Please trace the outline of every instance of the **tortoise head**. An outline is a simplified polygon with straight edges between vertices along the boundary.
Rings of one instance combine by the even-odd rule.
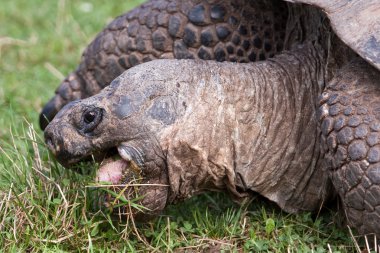
[[[143,92],[139,89],[142,85],[136,80],[129,80],[127,76],[121,76],[113,81],[110,86],[97,95],[86,99],[74,101],[64,106],[46,128],[44,132],[47,145],[60,163],[66,167],[74,164],[89,156],[104,153],[110,149],[120,149],[129,143],[140,146],[135,148],[146,149],[141,157],[149,156],[151,150],[155,155],[162,153],[156,139],[157,131],[159,127],[152,120],[154,115],[147,113],[155,109],[156,100],[162,100],[162,98],[157,98],[155,94],[148,94]],[[165,120],[167,115],[161,115]]]
[[[139,188],[139,195],[143,195],[142,204],[153,211],[161,210],[165,206],[169,187],[157,186],[158,184],[166,186],[168,182],[165,155],[158,142],[157,132],[160,128],[154,121],[152,117],[156,115],[148,112],[154,112],[156,102],[160,104],[166,98],[157,98],[148,94],[151,99],[146,99],[139,90],[125,90],[123,85],[119,85],[122,80],[123,84],[129,82],[121,77],[116,80],[99,94],[89,98],[72,102],[66,105],[55,117],[45,130],[45,140],[48,147],[62,165],[68,167],[94,156],[96,160],[107,158],[112,154],[119,153],[115,161],[110,164],[108,159],[107,163],[98,170],[98,180],[120,185],[126,185],[131,177],[125,176],[132,170],[137,168],[138,173],[141,177],[141,183],[157,185],[152,187],[144,186]],[[140,87],[140,83],[136,84],[132,81],[125,86],[132,87]]]
[[[96,145],[100,139],[104,139],[108,132],[106,128],[109,117],[106,109],[106,105],[103,105],[94,99],[88,99],[91,101],[85,100],[81,100],[69,103],[61,110],[45,130],[45,140],[49,148],[56,157],[59,162],[66,167],[76,163],[77,162],[90,155],[98,149],[102,150],[107,149],[102,141],[101,145]]]

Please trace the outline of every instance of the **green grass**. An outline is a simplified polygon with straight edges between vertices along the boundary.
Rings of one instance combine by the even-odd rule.
[[[62,78],[75,68],[79,61],[82,50],[102,27],[113,18],[142,1],[93,1],[89,2],[64,0],[52,1],[13,0],[2,2],[0,10],[0,194],[0,252],[50,252],[81,251],[96,252],[165,251],[186,250],[196,252],[202,250],[270,252],[329,252],[354,252],[355,248],[347,228],[338,226],[340,215],[334,211],[325,210],[316,217],[309,213],[290,215],[282,212],[276,207],[261,198],[254,199],[249,205],[239,206],[233,203],[226,194],[210,193],[192,198],[185,202],[168,207],[162,215],[148,223],[134,224],[132,220],[119,221],[105,212],[97,211],[91,206],[97,195],[93,188],[85,187],[91,184],[94,175],[83,176],[64,169],[51,158],[43,143],[42,133],[37,126],[38,114],[44,104],[52,95]],[[86,164],[88,170],[96,166]]]

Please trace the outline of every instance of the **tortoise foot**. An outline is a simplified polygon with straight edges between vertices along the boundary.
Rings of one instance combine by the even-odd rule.
[[[326,151],[325,156],[331,179],[343,203],[345,213],[349,224],[358,229],[359,234],[373,234],[380,235],[380,100],[380,73],[364,61],[358,59],[350,63],[340,70],[332,81],[330,81],[321,97],[320,118],[322,137],[322,148]]]

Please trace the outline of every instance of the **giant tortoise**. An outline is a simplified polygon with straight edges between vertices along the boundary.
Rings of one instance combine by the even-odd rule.
[[[79,67],[66,78],[56,92],[55,96],[43,109],[40,120],[48,147],[62,164],[68,167],[92,155],[109,154],[117,150],[119,156],[106,162],[98,171],[98,180],[120,185],[129,184],[131,167],[140,174],[143,185],[138,188],[142,204],[149,208],[151,214],[157,213],[168,204],[207,190],[226,190],[238,201],[256,192],[276,203],[286,212],[314,211],[335,196],[340,196],[348,222],[362,234],[380,234],[380,2],[376,0],[292,0],[287,3],[279,0],[213,0],[207,1],[153,0],[113,20],[85,50]]]

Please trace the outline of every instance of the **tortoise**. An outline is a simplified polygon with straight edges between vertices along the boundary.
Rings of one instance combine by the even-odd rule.
[[[167,204],[179,201],[206,190],[227,190],[235,200],[240,201],[256,192],[272,201],[287,212],[315,211],[336,195],[340,198],[349,224],[357,229],[360,234],[374,234],[380,237],[380,100],[380,33],[380,3],[375,0],[362,1],[336,0],[296,0],[286,3],[279,0],[237,1],[158,1],[151,1],[112,21],[85,50],[79,67],[64,80],[53,99],[43,109],[40,118],[47,145],[60,163],[68,167],[92,155],[109,153],[117,150],[119,157],[107,161],[98,171],[98,180],[125,185],[138,173],[143,184],[137,191],[144,197],[139,201],[154,214],[160,212]]]

